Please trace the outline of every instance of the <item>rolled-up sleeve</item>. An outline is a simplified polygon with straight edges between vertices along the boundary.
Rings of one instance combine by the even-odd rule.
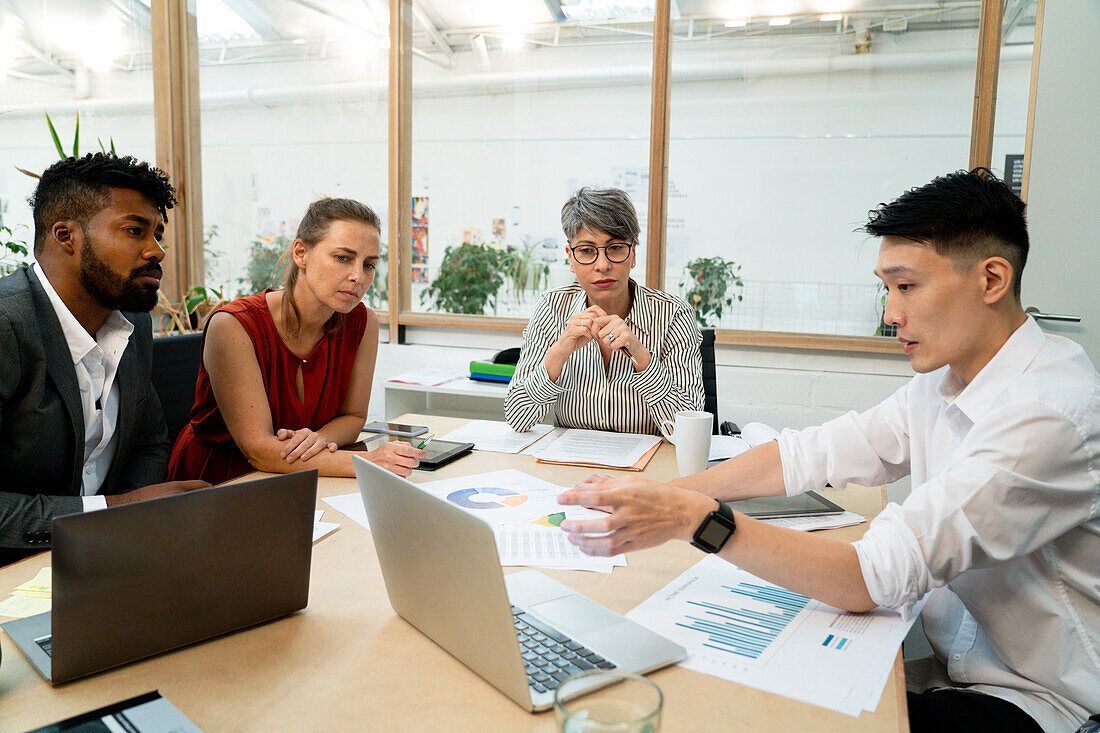
[[[850,412],[818,426],[799,431],[784,429],[777,440],[781,458],[786,494],[791,496],[823,488],[828,484],[841,489],[851,482],[867,485],[878,485],[892,482],[908,474],[910,462],[910,435],[907,409],[909,383],[899,389],[883,402],[862,413]]]
[[[930,590],[947,584],[966,571],[991,567],[1029,554],[1096,516],[1100,499],[1100,481],[1087,438],[1068,418],[1040,404],[1016,405],[992,410],[968,432],[949,466],[915,488],[901,505],[891,504],[874,520],[862,539],[854,543],[871,599],[880,605],[906,612]]]

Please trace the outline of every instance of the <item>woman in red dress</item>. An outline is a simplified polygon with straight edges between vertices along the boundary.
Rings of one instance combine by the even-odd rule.
[[[355,442],[366,420],[377,350],[379,325],[377,315],[360,302],[374,279],[380,252],[380,220],[370,208],[354,200],[325,198],[310,205],[296,233],[282,287],[239,299],[218,310],[208,321],[203,338],[202,359],[190,421],[176,441],[169,464],[170,477],[205,480],[215,484],[253,471],[286,472],[315,468],[327,476],[353,476],[352,451],[338,448]],[[390,442],[360,456],[405,477],[426,454],[403,442]]]

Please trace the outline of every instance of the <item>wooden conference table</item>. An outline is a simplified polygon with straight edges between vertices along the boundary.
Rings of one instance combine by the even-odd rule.
[[[554,713],[528,714],[392,612],[369,532],[319,500],[326,521],[340,522],[341,528],[314,544],[309,607],[295,615],[54,688],[42,680],[6,635],[0,632],[0,731],[25,730],[156,689],[205,731],[346,730],[555,731]],[[664,731],[806,730],[821,731],[908,731],[900,653],[876,711],[854,718],[678,667],[666,668],[650,675],[665,694]],[[685,543],[672,543],[628,555],[628,566],[616,568],[611,575],[591,572],[540,570],[624,614],[701,558],[700,553]],[[530,456],[476,452],[434,472],[414,472],[413,480],[419,482],[515,467],[562,485],[573,485],[591,472],[587,469],[537,464]],[[883,507],[884,491],[851,486],[847,491],[827,491],[829,498],[867,517]],[[0,569],[0,598],[50,563],[49,552]],[[664,443],[643,475],[667,481],[676,476],[674,448]],[[406,414],[400,422],[428,425],[441,436],[466,420]],[[358,491],[354,479],[320,479],[318,498]],[[861,535],[867,524],[831,531],[829,535],[849,541]],[[412,532],[408,541],[431,541]]]

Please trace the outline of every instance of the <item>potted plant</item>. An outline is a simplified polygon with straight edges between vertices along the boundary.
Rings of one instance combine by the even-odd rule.
[[[0,277],[7,275],[26,264],[29,252],[25,240],[15,239],[15,230],[0,224]]]
[[[700,327],[705,328],[718,324],[726,307],[743,300],[742,292],[744,284],[739,274],[742,266],[718,256],[714,257],[700,258],[689,261],[685,267],[681,279],[681,287],[685,292],[685,298],[695,311],[695,316]]]
[[[524,237],[524,241],[521,247],[511,246],[500,254],[500,268],[511,284],[512,291],[520,301],[528,290],[538,293],[545,289],[549,276],[549,267],[542,255],[541,247],[528,237]]]
[[[249,256],[245,277],[238,280],[246,295],[260,292],[266,288],[277,288],[281,280],[280,261],[289,248],[291,241],[284,233],[271,237],[259,236],[250,243]]]
[[[437,276],[421,295],[421,304],[427,304],[430,300],[442,312],[483,315],[487,306],[496,307],[496,295],[503,283],[499,252],[481,243],[466,243],[456,247],[452,246],[447,248]]]

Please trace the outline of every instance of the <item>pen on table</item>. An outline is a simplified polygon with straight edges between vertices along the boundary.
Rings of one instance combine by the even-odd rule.
[[[416,447],[421,450],[426,448],[434,438],[434,434],[430,434]]]

